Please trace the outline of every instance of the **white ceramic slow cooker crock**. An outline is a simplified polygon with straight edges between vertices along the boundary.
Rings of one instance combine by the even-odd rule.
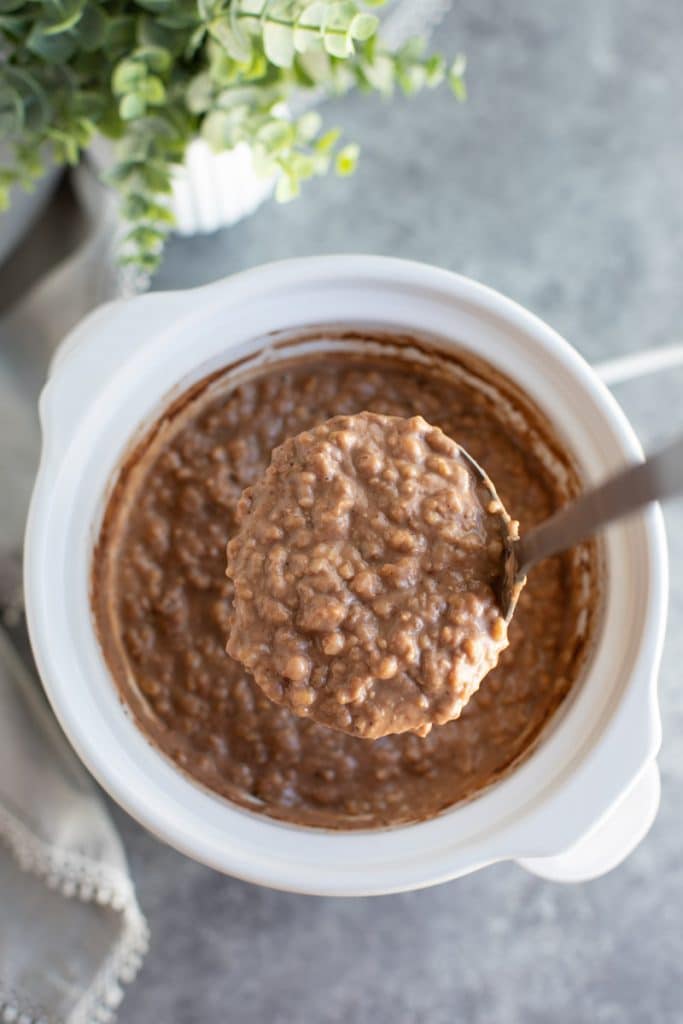
[[[645,834],[656,812],[660,788],[655,758],[661,738],[656,686],[666,614],[667,564],[661,513],[656,506],[606,531],[605,605],[597,642],[583,681],[526,761],[479,797],[424,823],[384,830],[345,833],[300,828],[248,812],[199,787],[150,745],[119,702],[96,640],[88,600],[91,554],[108,489],[127,445],[173,395],[215,369],[265,348],[269,333],[325,325],[363,325],[431,335],[445,350],[454,345],[482,356],[522,385],[549,417],[577,460],[588,485],[642,454],[637,438],[613,398],[576,351],[536,317],[488,288],[436,268],[397,260],[362,256],[336,256],[268,265],[197,290],[145,296],[105,306],[89,316],[61,346],[40,402],[44,446],[27,527],[25,566],[26,605],[33,647],[46,692],[68,738],[93,775],[126,810],[165,841],[214,868],[261,884],[305,893],[352,895],[387,893],[435,884],[503,859],[516,859],[538,874],[565,880],[593,877],[617,864]]]

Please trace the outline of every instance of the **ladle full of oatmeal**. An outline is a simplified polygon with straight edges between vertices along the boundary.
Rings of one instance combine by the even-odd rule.
[[[339,416],[286,441],[273,452],[271,464],[258,482],[243,493],[238,510],[238,531],[228,545],[228,571],[235,589],[227,652],[243,663],[270,699],[322,724],[369,739],[410,730],[425,735],[433,726],[456,718],[506,646],[510,606],[503,615],[500,600],[505,555],[518,532],[484,472],[453,440],[418,416],[407,419],[367,413]]]

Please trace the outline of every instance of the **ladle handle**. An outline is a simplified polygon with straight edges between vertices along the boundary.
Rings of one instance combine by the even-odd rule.
[[[583,495],[521,538],[517,552],[518,573],[521,577],[537,562],[571,547],[590,536],[603,526],[632,512],[649,502],[663,499],[683,493],[683,437],[680,437],[644,462],[628,468],[593,490]]]

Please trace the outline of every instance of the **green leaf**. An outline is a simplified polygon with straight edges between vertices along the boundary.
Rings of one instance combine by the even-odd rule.
[[[294,34],[292,26],[281,25],[267,20],[263,26],[263,43],[265,53],[269,61],[277,67],[288,68],[292,66],[295,57]]]
[[[27,49],[51,64],[62,64],[70,59],[76,48],[76,40],[68,34],[50,35],[45,31],[46,26],[37,22],[32,29],[26,41]]]
[[[323,38],[326,51],[330,56],[342,59],[347,59],[354,51],[353,40],[348,32],[343,33],[337,32],[326,31]]]
[[[255,113],[266,104],[267,91],[253,85],[245,85],[241,87],[233,86],[221,91],[218,96],[218,106],[225,108],[243,107],[251,113]]]
[[[274,0],[238,0],[239,4],[240,13],[246,14],[260,18],[273,6]]]
[[[245,81],[253,82],[267,77],[268,71],[268,63],[265,54],[255,51],[251,63],[248,69],[240,71]]]
[[[310,154],[294,151],[284,156],[281,160],[281,164],[287,175],[291,178],[295,179],[299,182],[306,180],[314,176],[318,166],[318,162],[314,156]]]
[[[203,44],[206,36],[206,28],[202,25],[197,28],[190,38],[184,49],[184,56],[186,61],[191,61]]]
[[[398,82],[401,88],[406,95],[412,95],[421,90],[427,84],[427,71],[422,65],[416,64],[408,67],[398,69],[397,76]]]
[[[305,53],[312,48],[320,45],[320,39],[322,35],[322,27],[325,21],[328,6],[321,0],[316,0],[304,9],[297,19],[294,28],[294,46],[298,53]]]
[[[201,126],[201,135],[214,151],[219,151],[225,149],[229,142],[232,125],[229,114],[223,111],[217,110],[213,110],[203,120]]]
[[[467,91],[465,82],[463,77],[466,69],[466,58],[462,55],[458,55],[449,70],[448,75],[449,84],[452,91],[458,101],[463,102],[467,99]]]
[[[104,114],[107,107],[107,97],[100,92],[91,92],[84,90],[75,91],[72,97],[72,104],[73,112],[77,117],[94,121],[98,120]]]
[[[321,49],[316,51],[311,51],[300,54],[297,60],[297,64],[301,69],[310,79],[313,84],[317,86],[322,86],[329,83],[332,72],[330,55]]]
[[[73,166],[77,163],[80,155],[80,150],[77,139],[67,133],[56,130],[49,130],[48,137],[52,144],[53,151],[59,163],[66,163]]]
[[[20,16],[4,15],[0,14],[0,32],[4,32],[10,38],[15,37],[17,40],[25,38],[30,22],[27,18]]]
[[[451,64],[450,73],[458,76],[463,77],[466,71],[467,65],[467,60],[465,54],[458,54]]]
[[[77,33],[79,44],[85,53],[94,53],[102,47],[107,31],[107,18],[100,7],[90,4],[83,12],[77,26]]]
[[[463,79],[451,74],[449,77],[449,83],[451,90],[456,98],[460,102],[465,102],[467,99],[467,86]]]
[[[423,57],[426,46],[425,40],[421,37],[411,37],[401,46],[396,55],[398,62],[413,62],[420,61]]]
[[[214,88],[210,73],[206,71],[200,73],[193,78],[191,80],[185,94],[185,100],[187,107],[192,113],[199,114],[205,113],[210,109],[214,99]]]
[[[133,92],[139,88],[147,76],[147,70],[143,64],[130,59],[125,59],[115,67],[112,79],[112,88],[114,95],[118,96]]]
[[[136,30],[136,21],[132,16],[124,15],[110,18],[106,28],[105,38],[103,48],[109,55],[117,55],[123,50],[131,49],[134,43]]]
[[[174,221],[173,214],[169,208],[156,202],[145,195],[134,193],[125,197],[122,208],[124,216],[130,221],[145,221],[171,225]]]
[[[163,249],[153,253],[148,253],[140,251],[135,251],[131,254],[124,251],[119,260],[120,264],[124,266],[128,265],[136,268],[143,274],[146,279],[157,271],[162,262]]]
[[[142,84],[140,90],[140,94],[149,105],[160,105],[164,103],[166,98],[166,91],[163,83],[161,79],[155,76],[149,76]]]
[[[135,0],[136,4],[144,9],[157,14],[161,14],[170,10],[174,5],[174,0]]]
[[[309,111],[300,117],[296,124],[296,131],[297,137],[300,142],[308,142],[315,138],[321,130],[322,122],[322,116],[316,111]]]
[[[316,84],[304,67],[301,62],[302,55],[297,55],[293,67],[291,71],[293,87],[303,90],[308,90],[313,88]]]
[[[20,94],[10,87],[0,87],[0,138],[8,138],[19,135],[22,131],[24,123],[24,108]]]
[[[44,34],[47,36],[56,35],[67,31],[73,27],[81,18],[85,4],[85,0],[59,0],[59,2],[54,4],[54,13],[49,18],[49,27],[44,28]]]
[[[225,83],[233,81],[238,70],[236,63],[226,53],[223,47],[207,33],[202,62],[202,66],[208,64],[208,69],[216,84]]]
[[[153,16],[149,14],[144,14],[136,17],[136,40],[139,47],[158,47],[179,58],[188,44],[187,33],[172,29],[163,25]],[[179,68],[183,64],[178,61]]]
[[[314,149],[317,154],[323,155],[328,154],[331,152],[338,141],[341,135],[340,129],[333,129],[328,131],[316,141]]]
[[[365,42],[375,35],[379,26],[379,20],[376,16],[366,13],[358,13],[351,22],[349,29],[351,36],[358,41]]]
[[[140,168],[139,173],[146,186],[153,194],[166,195],[171,193],[171,173],[169,168],[160,162],[155,163],[149,162]]]
[[[238,3],[231,3],[229,13],[230,21],[233,37],[233,55],[235,59],[242,63],[247,63],[253,59],[254,51],[254,47],[251,39],[248,33],[238,19]]]
[[[256,139],[263,146],[267,153],[272,154],[291,148],[295,139],[295,129],[291,122],[283,120],[274,120],[266,124],[257,132]]]
[[[205,22],[210,20],[221,8],[220,0],[198,0],[197,5],[200,18]]]
[[[319,29],[324,25],[329,7],[328,3],[323,0],[313,0],[313,2],[308,4],[299,15],[296,24]]]
[[[143,62],[146,67],[157,74],[163,74],[171,69],[173,62],[171,53],[163,47],[155,45],[150,45],[137,48],[132,55],[133,60]]]
[[[8,66],[4,73],[6,85],[16,90],[20,94],[27,126],[34,130],[38,130],[43,121],[47,121],[53,111],[44,89],[36,76],[26,69],[15,66]],[[39,122],[36,121],[36,114],[39,114]]]
[[[0,14],[9,14],[18,10],[24,6],[26,0],[0,0]]]
[[[358,4],[352,0],[335,0],[335,2],[327,3],[327,13],[326,28],[335,27],[343,29],[348,29],[352,21],[358,12]]]
[[[105,174],[105,180],[109,183],[115,186],[121,187],[130,185],[133,178],[139,170],[138,161],[130,159],[119,158],[113,168]]]
[[[277,180],[275,196],[278,203],[286,203],[292,200],[298,196],[300,192],[300,186],[298,181],[284,172]]]
[[[24,186],[30,181],[40,178],[44,174],[45,170],[42,149],[42,139],[41,142],[41,148],[36,149],[25,142],[17,148],[16,155],[20,173],[20,178]]]
[[[196,0],[172,0],[172,2],[166,7],[164,11],[159,13],[157,17],[160,24],[168,28],[174,29],[193,30],[197,24],[197,11]]]
[[[134,93],[130,93],[123,97],[119,106],[119,112],[120,116],[125,122],[143,116],[146,111],[146,102],[142,95]]]
[[[446,72],[446,67],[444,58],[440,55],[434,55],[428,59],[425,64],[426,80],[426,84],[431,88],[438,86],[444,79]]]
[[[143,250],[156,250],[164,241],[168,232],[161,229],[157,229],[151,226],[142,225],[135,228],[127,234],[125,241],[133,244]]]
[[[360,152],[360,148],[357,144],[351,143],[340,150],[335,160],[335,167],[336,173],[340,176],[348,176],[354,173],[358,162]]]
[[[234,60],[240,63],[246,63],[251,60],[253,51],[251,42],[247,34],[240,30],[236,31],[229,17],[222,17],[213,20],[208,27],[211,36],[218,41],[228,55]]]
[[[275,159],[268,154],[264,149],[257,144],[251,146],[252,165],[254,172],[257,177],[266,179],[271,178],[278,173],[278,166]]]
[[[379,54],[372,63],[363,63],[362,67],[362,71],[364,75],[371,87],[383,95],[388,96],[392,94],[394,86],[396,71],[394,61],[387,55]]]

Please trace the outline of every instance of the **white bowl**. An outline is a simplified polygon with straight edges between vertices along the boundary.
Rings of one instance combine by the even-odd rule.
[[[440,882],[502,859],[526,859],[532,870],[559,878],[588,877],[615,863],[639,840],[655,813],[657,798],[654,760],[661,738],[656,686],[666,614],[667,560],[660,509],[651,507],[606,533],[606,601],[597,644],[582,684],[529,758],[484,794],[427,822],[385,830],[350,833],[305,829],[252,814],[199,787],[150,745],[119,702],[94,634],[88,599],[90,556],[113,473],[133,436],[159,412],[169,397],[211,371],[263,348],[268,333],[320,324],[358,324],[433,335],[444,348],[457,346],[482,356],[520,383],[546,413],[577,458],[586,483],[596,482],[625,462],[643,458],[636,437],[616,402],[576,351],[537,318],[500,295],[470,280],[424,265],[367,256],[335,256],[269,265],[197,290],[145,296],[103,307],[83,322],[61,348],[40,402],[44,449],[28,520],[25,563],[26,604],[34,651],[48,697],[72,745],[99,782],[131,814],[171,845],[219,870],[265,885],[307,893],[357,895],[407,890]],[[586,851],[586,838],[603,834],[601,850]],[[615,815],[618,805],[628,809],[628,821]]]

